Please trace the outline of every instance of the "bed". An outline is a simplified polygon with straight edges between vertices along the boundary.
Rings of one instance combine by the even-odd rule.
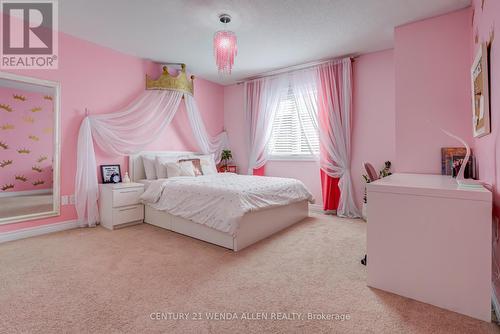
[[[205,225],[195,219],[187,219],[181,216],[172,214],[172,210],[161,210],[154,207],[160,206],[153,203],[145,202],[145,223],[153,225],[230,249],[234,251],[238,251],[290,226],[308,217],[309,203],[313,201],[312,197],[301,196],[285,205],[274,205],[245,213],[234,222],[237,229],[228,230]],[[129,170],[132,181],[143,183],[152,192],[154,187],[167,186],[172,180],[168,182],[151,180],[147,180],[142,159],[143,155],[166,157],[174,159],[178,157],[195,156],[199,154],[192,152],[178,151],[174,152],[168,151],[145,151],[129,156]],[[177,187],[168,189],[181,189],[185,186],[187,192],[190,186],[206,192],[210,191],[199,184],[191,184],[199,179],[199,183],[203,180],[203,176],[191,178],[196,180],[187,180],[191,177],[184,178],[178,182]],[[241,180],[248,182],[248,178],[263,178],[261,177],[246,176],[212,175],[212,179]],[[161,190],[161,195],[166,197],[165,190]],[[206,175],[205,182],[208,188],[207,179],[210,177]],[[281,179],[286,181],[291,179]],[[193,196],[197,195],[193,191]],[[176,198],[171,196],[171,200]],[[221,210],[211,210],[217,212]],[[226,180],[220,182],[227,182]]]

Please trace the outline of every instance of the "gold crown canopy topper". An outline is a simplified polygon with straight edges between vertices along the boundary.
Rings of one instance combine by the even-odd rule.
[[[174,90],[184,92],[189,94],[194,95],[194,88],[193,84],[194,80],[194,75],[191,75],[189,80],[186,73],[186,65],[181,63],[181,70],[177,76],[171,76],[169,72],[167,66],[163,66],[163,71],[159,78],[156,80],[151,79],[147,74],[146,77],[146,90]]]

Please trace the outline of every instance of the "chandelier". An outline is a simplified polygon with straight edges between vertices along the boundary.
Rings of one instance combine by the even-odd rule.
[[[232,68],[234,64],[234,60],[237,53],[237,41],[236,34],[233,32],[225,29],[215,32],[213,44],[214,50],[214,55],[219,74],[231,74]],[[226,14],[220,14],[219,17],[220,22],[226,26],[231,20],[230,15]]]

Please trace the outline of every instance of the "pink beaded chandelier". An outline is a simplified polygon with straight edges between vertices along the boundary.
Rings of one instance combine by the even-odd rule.
[[[215,59],[219,74],[231,74],[232,68],[234,64],[234,60],[237,53],[237,38],[235,33],[231,31],[227,30],[220,30],[215,33],[214,38],[214,53]],[[224,23],[226,25],[231,21],[231,17],[227,14],[221,14],[219,17],[220,22]]]

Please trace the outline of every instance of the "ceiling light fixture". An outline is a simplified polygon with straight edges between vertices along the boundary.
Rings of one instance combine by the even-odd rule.
[[[215,32],[213,44],[214,50],[214,55],[219,74],[231,74],[232,68],[234,64],[234,60],[237,53],[237,41],[236,34],[232,31],[226,29]],[[227,24],[231,22],[231,16],[227,14],[220,14],[219,17],[220,22],[224,24],[224,28],[226,28]]]

